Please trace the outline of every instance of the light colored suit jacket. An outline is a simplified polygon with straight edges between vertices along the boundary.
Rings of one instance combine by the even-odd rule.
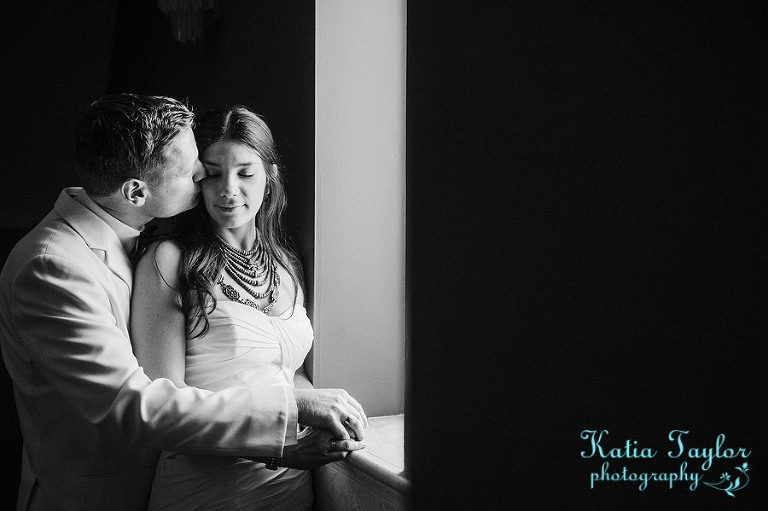
[[[12,379],[24,443],[24,455],[18,510],[145,510],[158,449],[185,450],[211,454],[247,456],[280,456],[290,427],[295,433],[296,405],[291,388],[230,389],[216,393],[193,388],[176,388],[168,379],[149,380],[133,355],[128,332],[129,309],[133,270],[116,234],[104,221],[71,197],[78,189],[64,189],[52,212],[12,250],[0,277],[0,342],[4,361]]]

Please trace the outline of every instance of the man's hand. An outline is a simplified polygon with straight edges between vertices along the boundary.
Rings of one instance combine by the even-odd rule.
[[[298,410],[298,422],[303,425],[329,430],[334,438],[345,441],[351,438],[360,441],[364,440],[364,430],[368,424],[367,417],[361,405],[345,391],[341,389],[294,389]]]
[[[341,460],[347,456],[349,452],[365,448],[365,442],[350,440],[335,440],[334,436],[329,430],[323,429],[307,428],[297,436],[298,443],[284,447],[282,458],[278,459],[279,466],[305,470],[314,468]]]

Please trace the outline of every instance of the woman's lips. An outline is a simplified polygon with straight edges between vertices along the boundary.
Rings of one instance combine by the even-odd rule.
[[[232,212],[244,205],[240,204],[238,205],[217,205],[217,207],[221,210],[225,212]]]

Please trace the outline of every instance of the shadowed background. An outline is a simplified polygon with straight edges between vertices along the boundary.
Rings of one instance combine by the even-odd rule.
[[[766,324],[765,239],[765,88],[762,80],[765,18],[748,6],[616,8],[606,3],[564,7],[533,2],[477,2],[461,4],[424,0],[408,4],[407,133],[407,196],[410,383],[406,409],[408,458],[414,485],[415,509],[754,509],[764,491],[765,425],[757,420],[763,407]],[[7,181],[0,219],[5,249],[49,210],[62,187],[73,184],[71,133],[79,110],[102,93],[121,90],[186,97],[199,109],[247,97],[273,127],[287,166],[297,172],[288,185],[297,205],[311,203],[313,154],[313,7],[311,2],[253,2],[253,19],[271,20],[249,33],[210,32],[215,45],[186,50],[173,45],[166,21],[150,1],[133,3],[90,0],[73,6],[13,4],[4,20],[5,113],[2,117]],[[603,461],[579,457],[589,444],[578,437],[584,429],[609,430],[605,446],[620,447],[629,439],[659,452],[653,461],[610,460],[612,467],[641,471],[678,470],[680,460],[665,460],[671,429],[689,430],[689,446],[712,448],[719,433],[727,435],[726,447],[747,447],[753,482],[734,498],[710,489],[652,484],[641,493],[634,483],[605,483],[590,491],[589,476]],[[4,388],[6,456],[3,496],[15,494],[12,401]],[[311,211],[297,209],[288,220],[300,239],[312,230]],[[705,480],[716,480],[736,463],[717,459]]]

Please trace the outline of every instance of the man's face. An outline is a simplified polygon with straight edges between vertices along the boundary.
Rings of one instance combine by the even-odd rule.
[[[146,203],[148,214],[159,219],[174,216],[195,206],[198,202],[198,195],[200,191],[199,181],[205,176],[205,170],[198,158],[198,152],[192,129],[187,129],[182,131],[174,138],[166,149],[167,165],[160,171],[162,175],[158,183],[153,186],[149,186],[150,193]]]

